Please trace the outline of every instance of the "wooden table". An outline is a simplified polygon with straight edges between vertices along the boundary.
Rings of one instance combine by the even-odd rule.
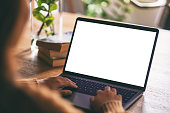
[[[162,30],[160,30],[160,34],[158,40],[157,46],[156,48],[152,66],[148,82],[148,85],[146,90],[144,94],[135,104],[131,106],[129,110],[133,113],[169,113],[170,111],[170,31]],[[30,25],[28,22],[28,25],[25,30],[20,41],[20,45],[16,49],[18,53],[17,55],[18,61],[20,66],[19,71],[21,75],[21,78],[43,78],[51,76],[55,76],[60,73],[62,72],[62,67],[56,68],[52,68],[43,62],[39,59],[37,57],[35,54],[31,53],[30,48],[30,44],[31,40],[30,35]],[[75,21],[77,16],[82,16],[76,14],[64,13],[63,17],[64,19],[64,31],[72,31]]]

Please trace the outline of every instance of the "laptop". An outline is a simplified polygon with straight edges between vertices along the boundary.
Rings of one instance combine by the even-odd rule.
[[[132,25],[123,23],[118,23],[107,21],[84,18],[78,17],[76,21],[69,48],[62,74],[60,75],[70,79],[78,85],[78,89],[73,90],[73,95],[65,97],[72,102],[72,104],[87,111],[90,110],[90,97],[96,95],[97,90],[101,89],[102,91],[107,86],[117,89],[117,93],[122,95],[122,102],[124,109],[128,109],[135,101],[141,97],[144,92],[146,88],[155,48],[159,31],[158,29],[136,25]]]

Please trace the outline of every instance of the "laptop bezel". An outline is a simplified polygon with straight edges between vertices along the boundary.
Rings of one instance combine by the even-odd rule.
[[[159,30],[156,28],[148,27],[139,25],[123,23],[119,22],[115,22],[102,20],[91,19],[87,18],[78,17],[76,20],[71,39],[70,44],[66,58],[66,59],[63,70],[63,74],[69,74],[73,76],[76,76],[89,79],[95,80],[103,82],[106,82],[107,80],[107,83],[115,84],[120,86],[136,89],[145,91],[147,84],[148,79],[150,71],[153,58],[155,49],[156,47],[157,40],[158,38]],[[73,39],[77,24],[78,21],[82,21],[95,23],[109,25],[122,27],[136,29],[148,31],[154,32],[156,33],[154,42],[152,50],[150,59],[147,72],[145,81],[144,86],[144,87],[137,86],[129,84],[117,82],[116,81],[108,80],[101,78],[94,77],[89,75],[79,74],[80,73],[70,72],[65,70],[68,58],[72,43]]]

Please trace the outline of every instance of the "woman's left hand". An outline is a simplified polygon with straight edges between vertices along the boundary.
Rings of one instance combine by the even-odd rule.
[[[60,88],[69,87],[73,88],[77,88],[79,87],[75,84],[77,83],[75,83],[69,79],[65,77],[57,76],[59,77],[51,77],[39,80],[37,80],[39,86],[43,86],[42,85],[47,87],[53,90],[56,90]],[[72,91],[70,90],[57,90],[63,95],[68,95],[72,94]]]

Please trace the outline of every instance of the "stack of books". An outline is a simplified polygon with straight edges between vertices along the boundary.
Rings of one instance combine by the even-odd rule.
[[[66,56],[68,51],[69,45],[69,43],[62,43],[56,42],[52,40],[48,39],[50,38],[47,38],[43,39],[37,40],[36,46],[37,45],[39,50],[38,53],[38,57],[48,64],[53,67],[64,66],[66,58]]]

